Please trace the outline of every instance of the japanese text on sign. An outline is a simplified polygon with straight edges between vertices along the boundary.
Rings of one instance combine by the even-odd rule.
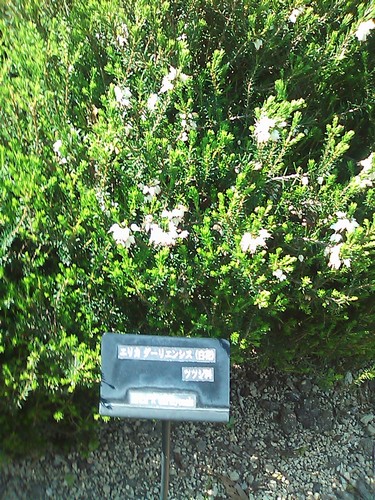
[[[188,393],[176,393],[154,392],[146,392],[133,390],[129,390],[129,404],[133,405],[149,407],[154,407],[195,408],[196,406],[196,395]]]
[[[182,381],[203,382],[214,382],[214,367],[208,367],[192,366],[190,367],[182,367]]]
[[[205,363],[216,363],[216,349],[212,348],[197,348],[177,347],[128,345],[118,345],[118,359],[150,361],[198,362]]]

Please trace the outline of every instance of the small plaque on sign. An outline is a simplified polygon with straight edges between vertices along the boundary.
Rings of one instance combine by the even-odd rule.
[[[163,407],[190,408],[196,408],[196,397],[194,394],[184,393],[171,393],[155,392],[143,391],[129,390],[129,404],[134,405],[157,408]]]
[[[192,367],[182,367],[182,380],[185,381],[210,382],[214,382],[214,368],[210,367],[190,366]]]
[[[102,337],[102,376],[99,413],[103,415],[118,417],[148,418],[153,419],[227,422],[229,418],[229,341],[217,339],[172,337],[108,333]]]

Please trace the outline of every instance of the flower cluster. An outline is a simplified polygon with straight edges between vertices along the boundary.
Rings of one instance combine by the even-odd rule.
[[[128,248],[135,244],[135,239],[132,233],[144,231],[144,233],[149,234],[149,244],[155,247],[161,246],[171,247],[176,245],[177,241],[187,238],[189,232],[178,227],[182,221],[187,208],[180,205],[169,212],[169,210],[163,210],[160,218],[167,219],[165,224],[160,225],[155,222],[151,214],[146,215],[141,229],[137,224],[133,224],[129,227],[122,227],[118,224],[113,224],[108,232],[113,234],[113,238],[118,245]],[[163,228],[167,225],[167,229]]]
[[[180,113],[180,115],[182,131],[179,137],[180,140],[184,142],[188,141],[188,134],[190,130],[194,130],[198,127],[194,118],[196,118],[195,114],[191,113],[185,114],[187,113]]]
[[[247,232],[243,235],[240,244],[241,249],[244,253],[248,251],[253,255],[256,251],[258,247],[267,248],[266,240],[271,238],[271,234],[265,229],[261,229],[258,234],[255,238],[251,233]]]
[[[154,180],[150,186],[140,184],[139,187],[142,191],[142,192],[145,196],[145,201],[151,202],[156,196],[160,194],[161,190],[160,186],[160,182],[158,180]]]
[[[276,123],[276,119],[271,119],[264,115],[255,122],[254,134],[258,143],[265,143],[269,141],[269,140],[273,141],[277,141],[280,137],[279,130],[275,129]]]
[[[114,88],[115,98],[117,102],[121,107],[126,108],[130,108],[131,106],[130,98],[132,97],[129,87],[123,87],[123,88],[117,85]]]
[[[280,269],[278,269],[273,272],[273,276],[274,276],[281,282],[286,280],[287,278],[283,271]]]
[[[162,86],[159,92],[159,94],[160,94],[173,90],[174,86],[174,82],[179,79],[180,81],[185,82],[187,81],[189,77],[177,69],[172,66],[170,66],[170,70],[168,74],[164,76],[163,80],[162,81]]]
[[[373,152],[368,157],[358,163],[362,168],[361,172],[356,176],[354,177],[353,182],[361,189],[368,187],[372,187],[374,183],[375,179],[375,165],[373,166],[375,155]]]
[[[367,37],[369,34],[371,30],[375,28],[375,23],[373,19],[370,19],[370,20],[363,22],[359,25],[355,34],[355,35],[360,42],[362,42],[366,41]]]
[[[133,236],[130,228],[126,227],[122,227],[118,224],[117,223],[112,225],[108,232],[113,234],[113,237],[116,243],[126,248],[130,248],[132,246],[131,245],[135,244],[135,240],[134,236]]]
[[[120,48],[124,48],[128,43],[129,35],[129,33],[127,25],[123,23],[118,29],[118,33],[116,38],[117,44],[118,44]]]
[[[337,244],[328,246],[325,251],[325,255],[330,257],[329,258],[328,266],[336,270],[340,268],[342,264],[347,267],[350,267],[351,263],[351,259],[341,259],[340,254],[343,243],[342,242],[343,236],[342,236],[345,232],[352,233],[359,225],[357,221],[354,218],[348,219],[344,212],[338,212],[336,213],[338,220],[329,227],[335,231],[330,237],[330,241]]]
[[[159,101],[159,97],[157,94],[153,93],[149,96],[149,97],[147,101],[147,109],[151,112],[155,110],[158,102]]]
[[[342,243],[336,245],[327,247],[324,254],[329,256],[329,259],[328,266],[336,270],[340,268],[342,264],[347,267],[350,267],[351,263],[351,259],[342,259],[341,261],[340,254],[342,246]]]
[[[303,11],[304,10],[300,8],[297,8],[293,9],[289,17],[289,21],[294,24]]]
[[[337,212],[336,214],[338,218],[337,222],[331,225],[330,228],[334,230],[334,234],[331,235],[330,240],[336,243],[340,242],[342,239],[342,233],[346,232],[350,233],[354,231],[359,225],[357,221],[353,218],[349,220],[344,212]]]
[[[187,210],[185,206],[180,205],[171,211],[167,210],[164,210],[161,215],[162,218],[167,219],[168,229],[167,231],[165,230],[157,224],[150,224],[150,244],[157,246],[174,246],[178,239],[184,239],[189,235],[188,231],[178,228],[179,224],[182,222],[184,215]]]
[[[59,163],[64,164],[68,163],[67,162],[67,158],[63,157],[60,150],[63,144],[61,140],[60,139],[56,141],[55,142],[53,145],[53,150],[57,156],[59,160]]]

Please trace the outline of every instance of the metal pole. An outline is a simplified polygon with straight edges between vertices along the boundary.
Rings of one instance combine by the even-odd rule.
[[[170,436],[171,422],[168,420],[162,420],[162,444],[161,467],[161,483],[160,500],[167,500],[168,494],[169,476],[170,454]]]

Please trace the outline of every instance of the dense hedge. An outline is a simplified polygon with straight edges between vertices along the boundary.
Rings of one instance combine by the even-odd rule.
[[[253,358],[289,369],[307,369],[315,362],[375,359],[374,257],[375,229],[374,159],[375,139],[374,92],[375,9],[370,1],[336,0],[299,1],[279,0],[186,0],[182,1],[14,0],[0,6],[0,166],[1,170],[0,339],[0,431],[5,449],[17,447],[30,425],[65,438],[72,430],[89,431],[96,411],[99,377],[99,342],[103,331],[116,331],[230,338],[235,362]]]

